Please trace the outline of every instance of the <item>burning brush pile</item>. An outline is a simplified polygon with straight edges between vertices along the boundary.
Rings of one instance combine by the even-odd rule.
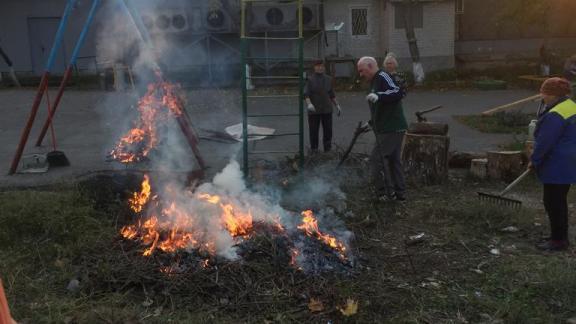
[[[272,242],[275,258],[274,262],[283,268],[290,267],[308,273],[319,273],[329,271],[349,272],[354,262],[349,244],[352,234],[326,213],[319,211],[317,216],[312,210],[292,212],[281,207],[278,191],[270,191],[274,194],[253,191],[246,188],[238,162],[232,161],[222,172],[216,175],[212,182],[193,187],[157,172],[144,173],[140,190],[133,193],[128,202],[132,215],[132,220],[120,230],[123,239],[140,252],[141,257],[156,260],[160,271],[167,274],[189,273],[231,262],[245,263],[265,252],[259,248],[261,240]],[[110,155],[115,160],[126,164],[146,161],[162,140],[162,129],[170,118],[181,118],[185,115],[177,86],[164,82],[158,82],[149,86],[148,91],[138,103],[139,118],[132,130],[122,137]]]
[[[122,227],[121,234],[125,239],[138,242],[142,250],[142,257],[157,257],[162,264],[162,271],[170,273],[187,271],[191,267],[207,267],[224,262],[250,258],[256,250],[254,246],[259,238],[263,236],[274,241],[276,247],[283,250],[278,253],[281,260],[276,261],[303,271],[316,273],[338,269],[344,270],[354,262],[349,247],[351,233],[344,230],[325,230],[320,228],[319,220],[310,209],[297,214],[283,209],[275,202],[263,195],[248,190],[244,185],[239,165],[232,161],[211,183],[206,183],[193,190],[180,186],[173,182],[164,182],[160,179],[152,179],[146,174],[140,192],[135,192],[129,202],[130,208],[137,216],[136,223]]]

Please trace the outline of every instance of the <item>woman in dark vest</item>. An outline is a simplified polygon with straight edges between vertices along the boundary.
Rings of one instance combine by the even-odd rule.
[[[323,61],[316,61],[314,64],[314,73],[308,78],[304,92],[304,96],[307,105],[308,115],[309,134],[311,150],[313,153],[318,151],[320,123],[322,125],[323,135],[322,139],[324,151],[328,153],[331,149],[332,139],[332,115],[335,106],[338,114],[336,115],[341,116],[341,109],[336,99],[335,93],[332,87],[332,81],[331,77],[325,74],[325,69]]]

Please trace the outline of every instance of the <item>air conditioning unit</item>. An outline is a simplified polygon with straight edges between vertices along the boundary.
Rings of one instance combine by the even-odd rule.
[[[147,12],[143,12],[141,16],[144,24],[151,34],[174,33],[185,32],[189,30],[189,24],[187,12],[180,10],[160,10],[162,11]]]
[[[295,2],[287,3],[260,3],[254,2],[251,8],[250,31],[268,31],[272,30],[279,31],[293,31],[298,29],[298,8]],[[303,5],[303,22],[305,30],[318,30],[322,28],[320,13],[320,5],[317,3],[308,3]]]
[[[233,29],[233,25],[232,20],[229,13],[223,8],[208,8],[204,8],[203,16],[202,17],[203,21],[202,21],[206,31],[210,33],[230,33]]]

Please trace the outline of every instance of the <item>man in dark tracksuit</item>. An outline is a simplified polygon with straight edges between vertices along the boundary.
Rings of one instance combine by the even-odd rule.
[[[372,155],[372,176],[380,200],[386,200],[393,199],[401,201],[405,201],[405,182],[401,158],[402,147],[407,126],[401,101],[403,94],[399,86],[395,84],[390,75],[384,71],[379,69],[376,60],[371,57],[362,57],[358,63],[358,72],[361,77],[371,82],[371,89],[366,99],[369,103],[371,114],[371,125],[376,137],[376,143]]]
[[[309,77],[305,87],[304,94],[307,106],[308,114],[309,135],[311,148],[312,153],[318,151],[320,123],[322,124],[323,134],[322,138],[324,151],[327,152],[331,150],[332,138],[332,115],[335,106],[339,117],[341,113],[341,109],[336,99],[332,86],[332,81],[331,77],[325,74],[325,68],[322,61],[318,61],[314,63],[314,73]]]

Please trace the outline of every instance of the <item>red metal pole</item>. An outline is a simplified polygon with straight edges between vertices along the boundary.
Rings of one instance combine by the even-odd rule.
[[[42,145],[42,142],[47,132],[49,127],[51,124],[64,92],[68,81],[71,75],[72,71],[72,66],[68,66],[64,73],[63,78],[60,84],[58,92],[55,98],[55,100],[50,112],[42,128],[39,136],[37,140],[35,145],[38,147]]]
[[[25,127],[21,136],[19,144],[11,165],[9,172],[10,175],[14,174],[16,171],[26,144],[37,113],[43,97],[43,95],[47,87],[50,73],[47,70],[42,76],[38,90],[29,116]]]
[[[205,169],[205,163],[203,159],[197,146],[198,144],[198,140],[194,134],[192,130],[190,125],[184,116],[180,115],[176,119],[179,125],[187,140],[189,145],[193,152],[201,169]]]

